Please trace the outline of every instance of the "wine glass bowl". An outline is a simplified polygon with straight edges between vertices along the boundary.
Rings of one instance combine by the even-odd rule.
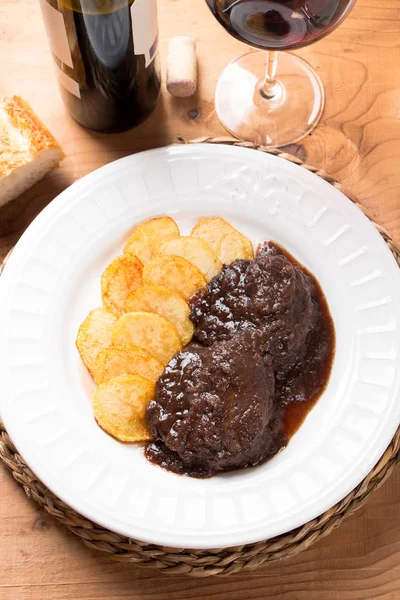
[[[308,63],[294,54],[277,52],[284,50],[292,50],[306,46],[326,36],[344,20],[357,0],[205,0],[218,21],[231,35],[248,45],[263,51],[253,51],[233,61],[223,72],[217,85],[215,102],[217,114],[224,125],[233,135],[269,146],[280,146],[299,141],[317,125],[324,108],[324,89],[318,76]]]
[[[351,9],[356,0],[235,0],[205,0],[215,16],[229,33],[243,42],[263,50],[291,50],[308,45],[326,36],[341,23]]]

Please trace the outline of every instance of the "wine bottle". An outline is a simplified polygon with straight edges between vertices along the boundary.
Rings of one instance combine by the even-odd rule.
[[[137,126],[151,114],[157,103],[161,86],[158,45],[157,0],[40,0],[44,19],[62,96],[69,112],[76,121],[90,129],[106,132],[119,132]]]

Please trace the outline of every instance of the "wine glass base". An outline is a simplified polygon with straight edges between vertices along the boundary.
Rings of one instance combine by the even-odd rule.
[[[271,99],[264,98],[260,92],[266,69],[266,53],[262,51],[252,51],[229,63],[223,72],[217,84],[215,99],[216,112],[223,125],[230,133],[239,138],[272,147],[287,145],[299,141],[312,131],[319,121],[323,112],[325,100],[324,89],[319,77],[308,63],[296,55],[285,52],[279,52],[277,75],[278,86],[275,96]]]

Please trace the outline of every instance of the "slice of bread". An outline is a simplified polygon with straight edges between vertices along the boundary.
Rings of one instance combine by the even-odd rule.
[[[65,156],[63,151],[55,139],[25,101],[20,96],[4,97],[0,102],[0,207],[14,199],[46,175],[49,171],[58,166],[60,162]]]

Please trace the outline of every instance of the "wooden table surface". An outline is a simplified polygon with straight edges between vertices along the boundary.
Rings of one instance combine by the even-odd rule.
[[[156,572],[113,563],[101,555],[88,550],[75,538],[26,498],[23,491],[0,465],[0,600],[109,600],[222,599],[343,600],[400,599],[400,470],[394,473],[369,502],[332,534],[295,558],[241,576],[195,580],[185,577],[162,576]],[[124,134],[109,136],[85,131],[67,116],[58,93],[37,0],[0,0],[0,94],[19,94],[26,98],[59,140],[68,156],[61,167],[25,194],[27,209],[21,222],[16,223],[20,231],[0,240],[0,259],[17,240],[22,230],[39,211],[71,183],[102,165],[131,153],[171,143],[179,133],[187,138],[224,135],[224,131],[214,112],[213,93],[218,75],[230,60],[244,52],[244,47],[219,28],[206,7],[205,0],[159,0],[161,52],[164,65],[167,40],[173,35],[188,34],[197,39],[200,68],[200,87],[196,97],[184,100],[173,99],[165,92],[152,118],[138,129]],[[344,182],[372,214],[400,243],[400,4],[399,0],[358,0],[356,7],[343,25],[326,39],[300,52],[319,72],[327,92],[326,108],[321,124],[302,144],[289,150]]]

